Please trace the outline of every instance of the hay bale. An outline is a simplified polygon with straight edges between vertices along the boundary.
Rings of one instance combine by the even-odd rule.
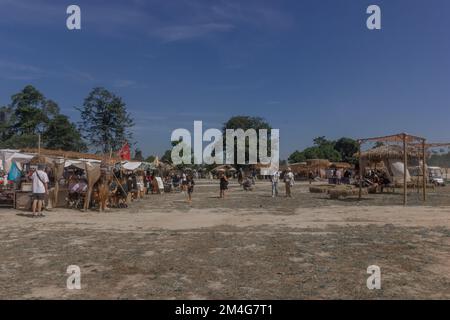
[[[341,197],[346,198],[346,197],[359,195],[359,188],[356,188],[352,186],[339,186],[331,190],[329,188],[328,193],[331,199],[338,199]],[[362,193],[363,195],[367,195],[368,193],[367,189],[362,189]]]
[[[326,189],[322,187],[312,186],[309,188],[309,192],[312,193],[326,193],[327,191]]]
[[[332,189],[328,190],[328,194],[329,194],[331,199],[338,199],[341,197],[347,197],[354,194],[353,193],[352,190],[344,189]]]

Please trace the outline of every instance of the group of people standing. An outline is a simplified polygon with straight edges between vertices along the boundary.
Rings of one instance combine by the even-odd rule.
[[[183,172],[181,178],[181,187],[182,191],[186,196],[187,194],[187,200],[189,203],[192,202],[192,196],[194,189],[195,182],[192,174],[187,175],[187,174]]]
[[[275,170],[271,176],[272,192],[272,197],[277,197],[279,193],[278,190],[278,186],[280,179],[282,179],[285,185],[286,195],[286,197],[292,197],[291,190],[291,189],[294,184],[294,175],[292,172],[291,168],[286,168],[288,169],[284,172],[276,171]]]
[[[272,189],[272,197],[276,197],[279,195],[278,186],[280,183],[280,181],[283,181],[285,186],[286,197],[292,197],[291,188],[293,187],[295,178],[291,168],[287,168],[284,172],[274,171],[270,177]],[[242,169],[237,173],[238,183],[242,186],[245,191],[251,191],[253,188],[254,183],[255,185],[256,174],[252,172],[252,175],[245,178]],[[228,188],[228,179],[225,173],[221,172],[219,175],[220,183],[220,198],[225,198],[225,192]]]

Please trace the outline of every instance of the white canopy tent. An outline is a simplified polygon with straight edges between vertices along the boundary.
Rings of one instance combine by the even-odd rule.
[[[9,172],[10,169],[13,162],[15,162],[18,166],[20,170],[21,168],[20,163],[24,163],[28,162],[33,158],[36,156],[33,154],[21,153],[20,150],[8,149],[0,149],[0,157],[1,161],[0,165],[0,169],[4,170],[5,172]]]
[[[127,162],[122,162],[122,167],[127,170],[133,171],[139,168],[142,164],[142,162],[131,162],[125,161]]]

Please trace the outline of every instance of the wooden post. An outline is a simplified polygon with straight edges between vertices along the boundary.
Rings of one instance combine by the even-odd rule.
[[[41,134],[38,134],[38,160],[40,157],[41,141]]]
[[[88,186],[87,191],[85,198],[85,203],[84,201],[83,207],[84,211],[86,211],[90,208],[89,207],[91,196],[91,192],[92,192],[90,184],[90,179],[88,169],[88,163],[86,160],[85,165],[85,169],[87,181]]]
[[[406,134],[403,134],[403,143],[404,161],[404,176],[403,174],[404,180],[403,201],[403,205],[406,206],[407,204],[407,180],[406,182],[407,174],[407,143]]]
[[[362,186],[363,172],[362,168],[361,151],[361,141],[358,141],[358,148],[359,166],[359,194],[358,199],[361,200],[362,196]]]
[[[423,180],[422,184],[423,190],[423,202],[426,202],[426,188],[428,176],[428,173],[426,169],[426,153],[425,138],[422,142],[422,155],[423,165],[422,163]]]

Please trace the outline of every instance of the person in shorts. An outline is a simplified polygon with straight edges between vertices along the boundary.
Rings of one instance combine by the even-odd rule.
[[[223,172],[221,172],[220,177],[220,198],[225,198],[225,190],[229,189],[228,188],[228,180],[226,174]]]
[[[284,176],[284,179],[286,191],[286,197],[292,197],[291,193],[291,189],[294,184],[294,175],[292,172],[291,168],[288,168],[287,171]]]
[[[48,194],[48,184],[49,180],[48,176],[44,170],[44,165],[38,165],[38,169],[33,173],[31,177],[32,183],[33,201],[32,206],[33,217],[43,216],[42,211],[43,205],[45,198],[46,194]]]
[[[186,180],[187,193],[188,197],[188,202],[192,202],[192,194],[194,190],[195,180],[194,182],[193,176],[189,175]]]
[[[181,188],[184,195],[187,191],[187,176],[185,172],[183,172],[181,178]]]

